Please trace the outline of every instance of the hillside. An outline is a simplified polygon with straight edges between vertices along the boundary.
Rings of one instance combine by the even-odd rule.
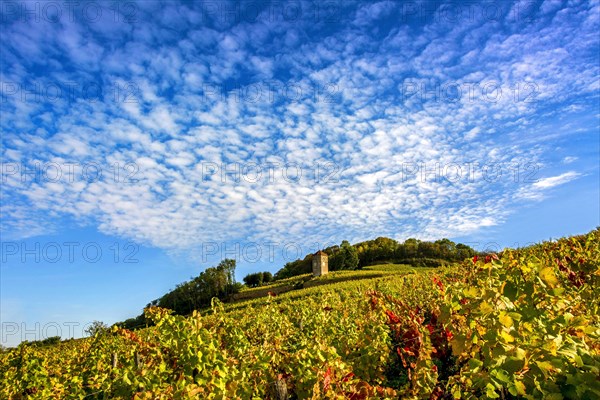
[[[304,282],[304,287],[275,294],[281,282],[269,287],[254,289],[248,293],[271,289],[271,295],[246,298],[226,305],[216,299],[207,315],[177,316],[162,308],[150,307],[144,313],[157,325],[134,332],[118,328],[86,339],[61,343],[48,349],[25,346],[0,354],[0,398],[13,399],[81,398],[94,399],[193,399],[197,398],[278,399],[333,398],[426,399],[465,398],[588,399],[600,397],[600,304],[600,229],[587,234],[485,257],[476,257],[455,265],[434,269],[419,269],[395,265],[372,266],[363,271],[342,271]]]
[[[295,290],[299,291],[298,295],[305,293],[304,289],[318,286],[329,285],[350,281],[379,278],[396,274],[401,274],[405,273],[432,270],[432,268],[416,268],[408,265],[392,264],[379,264],[366,267],[360,270],[345,270],[335,271],[323,276],[315,277],[309,273],[275,281],[269,284],[254,288],[245,288],[233,296],[233,301],[226,305],[232,304],[238,307],[249,300],[267,296],[271,294],[277,295]]]
[[[228,303],[265,296],[270,292],[277,294],[306,287],[331,283],[348,279],[360,279],[385,275],[381,268],[376,268],[376,273],[369,267],[392,263],[421,268],[429,268],[442,266],[458,262],[478,254],[475,250],[466,245],[453,242],[446,238],[434,241],[423,241],[412,238],[401,243],[393,239],[381,237],[351,245],[348,241],[342,241],[341,245],[328,247],[323,250],[329,261],[329,271],[335,273],[327,278],[321,279],[312,279],[312,253],[306,254],[304,258],[286,263],[273,277],[270,272],[261,272],[247,275],[243,280],[247,283],[254,283],[254,288],[234,281],[236,261],[232,259],[224,259],[216,266],[205,269],[199,275],[179,284],[173,289],[157,299],[150,301],[147,306],[157,306],[169,309],[179,315],[189,315],[195,310],[204,312],[210,307],[213,297]],[[153,324],[143,313],[135,317],[116,323],[120,328],[137,329]],[[268,282],[263,284],[264,274],[270,275]]]
[[[328,247],[322,250],[329,256],[330,271],[349,269],[363,268],[367,266],[393,262],[399,264],[407,264],[419,267],[436,267],[454,262],[458,262],[478,254],[473,248],[461,243],[456,243],[446,238],[434,241],[422,241],[414,238],[410,238],[402,242],[386,237],[379,237],[375,239],[352,244],[345,240],[339,245]],[[304,258],[287,263],[274,275],[277,280],[293,277],[311,272],[312,254],[307,254]]]

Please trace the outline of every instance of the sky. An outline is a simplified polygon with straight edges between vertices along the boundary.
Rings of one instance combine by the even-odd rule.
[[[596,1],[488,1],[484,2],[406,1],[190,1],[65,2],[7,1],[0,4],[1,199],[0,344],[7,346],[55,335],[79,337],[89,322],[98,319],[110,324],[139,314],[147,303],[225,257],[237,259],[237,280],[251,272],[266,270],[275,272],[287,262],[346,239],[353,243],[382,236],[431,240],[447,237],[480,250],[513,247],[589,231],[600,225],[600,3]]]

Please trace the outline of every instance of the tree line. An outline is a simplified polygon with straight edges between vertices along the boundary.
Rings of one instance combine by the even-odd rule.
[[[243,279],[244,284],[249,287],[256,287],[261,286],[264,284],[272,282],[273,276],[271,272],[265,271],[267,272],[261,272],[253,273],[246,275]]]
[[[213,298],[218,298],[224,301],[228,300],[232,295],[239,292],[243,285],[235,281],[235,275],[236,261],[232,259],[225,259],[215,267],[211,267],[202,272],[196,277],[177,285],[176,288],[167,293],[158,299],[154,300],[147,305],[147,307],[156,306],[173,310],[175,314],[186,315],[197,309],[209,307]],[[145,318],[143,314],[137,317],[128,319],[116,325],[129,329],[133,329],[143,327],[149,323]]]
[[[400,264],[407,264],[420,267],[436,267],[449,262],[457,262],[472,257],[478,253],[467,245],[454,242],[446,238],[435,241],[423,241],[413,238],[408,239],[402,243],[393,239],[385,237],[379,237],[375,239],[351,245],[346,240],[339,245],[331,246],[323,250],[329,257],[329,271],[360,268],[382,262],[392,262]],[[307,254],[305,258],[286,263],[275,275],[275,280],[288,278],[294,276],[312,272],[312,254]]]

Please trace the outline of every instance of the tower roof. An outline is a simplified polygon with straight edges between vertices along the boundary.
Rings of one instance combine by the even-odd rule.
[[[320,250],[318,251],[314,254],[315,256],[318,255],[326,255],[327,257],[327,253],[323,252],[325,251]]]

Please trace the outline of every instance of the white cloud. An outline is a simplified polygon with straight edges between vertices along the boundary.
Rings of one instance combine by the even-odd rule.
[[[190,10],[170,9],[160,21],[140,21],[132,27],[89,30],[71,26],[61,44],[65,54],[56,54],[53,28],[26,31],[15,25],[2,45],[15,53],[14,69],[1,73],[17,82],[34,73],[30,62],[49,64],[44,77],[106,82],[107,96],[96,102],[26,103],[13,96],[6,103],[2,156],[12,161],[99,163],[106,172],[95,182],[21,182],[11,176],[8,186],[5,228],[16,234],[54,229],[65,215],[97,226],[102,231],[167,249],[192,249],[209,240],[325,240],[331,237],[368,238],[374,235],[435,237],[465,234],[500,223],[522,201],[543,199],[543,191],[580,177],[576,170],[545,178],[532,185],[515,184],[509,165],[543,162],[546,146],[539,114],[550,108],[549,120],[559,115],[574,98],[581,102],[576,111],[584,111],[599,77],[589,50],[598,44],[591,36],[598,24],[590,10],[502,30],[495,23],[478,19],[455,24],[426,21],[421,30],[412,31],[406,26],[395,26],[386,35],[378,21],[398,10],[393,1],[365,5],[341,19],[335,35],[316,36],[322,26],[312,20],[245,23],[230,26],[219,20],[214,27],[179,33],[158,27],[177,20],[184,25]],[[114,101],[112,88],[138,87],[137,102]],[[262,97],[254,99],[234,90],[257,81],[263,85]],[[261,179],[236,181],[235,177],[252,164],[262,170]],[[475,166],[493,163],[503,166],[505,173],[491,179]],[[484,95],[482,85],[494,81],[501,89],[494,102]],[[449,98],[444,85],[461,86],[461,98]],[[461,179],[445,179],[449,167],[461,166]],[[97,49],[103,43],[97,35],[115,37],[114,44]],[[418,84],[415,95],[404,96],[407,82]],[[526,101],[532,94],[522,83],[534,82],[535,102]],[[61,66],[74,64],[78,70],[70,73]],[[302,169],[302,179],[295,179],[296,166]],[[72,54],[77,45],[83,45],[82,54]],[[566,164],[577,159],[575,154],[562,160]],[[554,12],[556,6],[548,4],[543,11]],[[586,29],[573,29],[585,20]],[[121,168],[116,181],[113,166]],[[124,169],[133,162],[138,170]],[[14,49],[12,43],[22,43],[22,48]],[[216,90],[207,93],[209,82]]]
[[[544,178],[531,185],[535,188],[540,189],[547,189],[555,187],[569,182],[581,176],[581,174],[574,171],[570,171],[560,175],[552,177]]]

